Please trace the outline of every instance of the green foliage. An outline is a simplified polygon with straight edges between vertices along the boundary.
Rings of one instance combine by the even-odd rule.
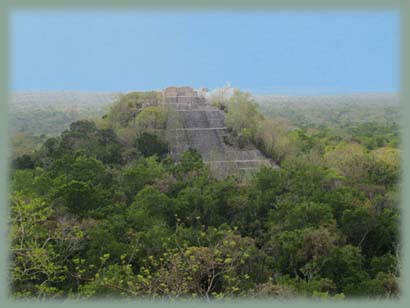
[[[137,128],[139,132],[153,131],[159,129],[165,129],[167,118],[167,109],[162,106],[150,106],[143,109],[138,115],[135,119]]]
[[[63,132],[60,137],[47,139],[47,140],[40,149],[33,154],[35,165],[45,167],[47,168],[53,161],[59,159],[68,154],[73,156],[76,152],[80,152],[85,155],[93,157],[107,164],[118,164],[123,162],[122,153],[125,150],[123,145],[121,145],[115,133],[110,129],[105,129],[101,130],[96,128],[94,122],[83,120],[75,122],[70,125],[70,129]]]
[[[134,163],[134,165],[124,168],[120,180],[122,188],[128,197],[129,201],[133,199],[136,193],[142,189],[145,185],[149,185],[154,183],[158,179],[162,178],[165,174],[165,170],[163,166],[159,163],[157,161],[156,157],[150,157],[141,159]]]
[[[242,92],[236,89],[233,95],[227,102],[227,107],[226,122],[227,126],[231,128],[233,132],[238,138],[239,146],[242,147],[251,142],[255,134],[257,129],[258,123],[262,118],[257,108],[257,104],[251,99],[251,95],[248,93]]]
[[[185,174],[189,172],[193,172],[201,170],[204,166],[201,155],[195,150],[193,149],[189,149],[189,150],[183,153],[180,160],[180,164],[177,167],[176,173],[180,175]]]
[[[58,189],[57,193],[55,195],[56,198],[61,198],[63,201],[63,205],[66,206],[69,212],[85,215],[89,211],[95,209],[101,205],[101,192],[90,184],[82,181],[72,180]]]
[[[136,145],[139,151],[146,157],[152,156],[157,155],[155,156],[161,157],[165,156],[168,152],[168,145],[160,139],[157,135],[144,132],[138,137],[136,141]]]
[[[213,179],[200,154],[192,149],[185,152],[177,163],[169,157],[161,133],[170,111],[163,107],[162,96],[156,92],[133,92],[123,96],[97,125],[90,121],[76,121],[59,136],[47,139],[37,150],[14,159],[10,176],[11,204],[11,292],[13,297],[132,298],[167,299],[185,298],[226,299],[245,297],[340,299],[347,297],[390,298],[398,296],[401,267],[399,233],[400,211],[398,207],[400,160],[396,125],[378,121],[349,123],[327,109],[322,109],[336,122],[320,121],[308,113],[304,115],[284,109],[269,118],[262,116],[250,95],[237,90],[229,100],[221,96],[216,102],[226,113],[226,120],[234,135],[233,142],[245,147],[251,142],[258,146],[267,156],[280,163],[280,168],[264,167],[244,181],[233,176],[223,179]]]
[[[161,93],[157,92],[130,92],[125,95],[121,96],[119,100],[113,104],[110,111],[106,117],[110,123],[110,127],[116,129],[126,127],[133,124],[137,115],[140,113],[144,105],[157,105],[161,102],[162,98]]]
[[[18,157],[14,160],[12,164],[14,169],[33,169],[34,167],[34,161],[31,157],[30,155],[24,154],[23,155]]]
[[[69,258],[78,248],[78,244],[81,242],[83,235],[80,229],[75,225],[68,225],[63,222],[52,225],[50,220],[53,213],[52,208],[39,198],[30,199],[19,193],[15,193],[11,198],[11,209],[12,213],[11,226],[11,251],[12,255],[11,274],[11,285],[13,296],[17,298],[31,296],[41,298],[45,298],[60,297],[65,291],[60,287],[64,283],[68,282],[67,271],[67,264],[62,257]]]
[[[123,143],[129,146],[134,146],[136,138],[144,132],[154,133],[159,129],[164,129],[167,120],[168,110],[162,102],[163,98],[161,92],[131,92],[120,97],[113,105],[110,110],[99,122],[99,126],[102,128],[109,128],[114,130],[118,136],[118,138]]]

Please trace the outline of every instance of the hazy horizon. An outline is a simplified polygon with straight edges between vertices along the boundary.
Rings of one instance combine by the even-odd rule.
[[[259,96],[328,96],[351,95],[398,95],[401,91],[376,91],[378,90],[370,91],[362,91],[340,92],[321,92],[317,91],[307,92],[263,92],[253,91],[249,89],[244,89],[237,87],[231,87],[233,88],[237,88],[243,91],[249,92],[254,95]],[[94,93],[111,94],[119,94],[128,93],[136,91],[160,91],[165,88],[149,89],[142,89],[136,88],[122,91],[114,91],[94,90],[80,89],[82,90],[74,89],[19,89],[10,91],[11,94],[34,93],[47,93],[68,92],[90,94]],[[217,88],[207,89],[211,92],[223,88],[218,86]],[[196,90],[206,87],[197,87],[193,89]],[[189,86],[188,84],[183,86]]]

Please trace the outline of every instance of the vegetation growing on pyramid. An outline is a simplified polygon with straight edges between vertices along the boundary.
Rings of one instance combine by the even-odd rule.
[[[355,123],[342,127],[337,122],[327,125],[317,126],[313,123],[298,126],[292,117],[279,119],[263,114],[248,93],[237,92],[222,105],[232,134],[245,148],[248,143],[255,144],[269,157],[280,163],[280,168],[263,167],[246,181],[234,175],[221,179],[214,178],[200,154],[192,149],[183,153],[177,163],[168,154],[168,145],[162,135],[167,109],[163,107],[158,92],[132,92],[115,103],[108,114],[96,121],[84,120],[75,122],[60,135],[46,140],[37,151],[26,153],[14,160],[10,174],[11,238],[10,282],[12,296],[18,298],[99,298],[106,297],[164,299],[178,298],[225,299],[240,297],[255,298],[273,297],[278,298],[343,298],[347,297],[392,298],[399,296],[400,262],[399,225],[400,216],[399,201],[400,151],[398,147],[397,125],[377,122]]]

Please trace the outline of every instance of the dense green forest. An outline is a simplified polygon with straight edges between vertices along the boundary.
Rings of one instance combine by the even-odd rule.
[[[75,121],[61,135],[42,139],[37,150],[29,151],[13,160],[10,175],[11,224],[11,249],[10,290],[12,297],[61,298],[98,298],[107,297],[165,299],[178,298],[225,299],[240,297],[255,298],[348,298],[353,297],[394,298],[399,296],[400,263],[399,208],[400,182],[400,160],[398,114],[393,107],[367,106],[364,115],[347,121],[342,106],[325,107],[314,106],[310,109],[261,108],[248,93],[236,91],[229,99],[213,98],[213,104],[223,110],[232,135],[242,147],[252,142],[268,157],[277,162],[280,168],[263,168],[245,179],[234,174],[223,179],[216,179],[195,150],[186,151],[179,162],[173,161],[168,154],[168,147],[162,133],[166,111],[160,104],[160,94],[155,92],[135,92],[122,96],[101,119]]]
[[[109,106],[116,100],[121,98],[122,93],[106,92],[59,91],[16,91],[11,94],[9,110],[9,132],[11,136],[11,149],[10,158],[13,159],[17,157],[39,148],[48,138],[57,136],[64,131],[68,129],[71,123],[79,120],[90,119],[94,119],[103,115],[109,110]]]

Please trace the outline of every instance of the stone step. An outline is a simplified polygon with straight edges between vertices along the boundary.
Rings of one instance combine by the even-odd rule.
[[[223,177],[236,171],[240,170],[245,172],[257,170],[264,165],[271,165],[271,161],[265,158],[263,154],[258,150],[251,146],[245,149],[241,149],[225,144],[224,137],[229,135],[228,129],[225,124],[225,116],[224,112],[213,106],[203,98],[193,93],[191,88],[183,88],[169,87],[164,93],[166,105],[167,104],[176,111],[177,116],[174,114],[168,118],[167,129],[167,138],[171,148],[171,154],[174,159],[179,160],[183,152],[191,148],[197,150],[204,160],[218,177]]]

